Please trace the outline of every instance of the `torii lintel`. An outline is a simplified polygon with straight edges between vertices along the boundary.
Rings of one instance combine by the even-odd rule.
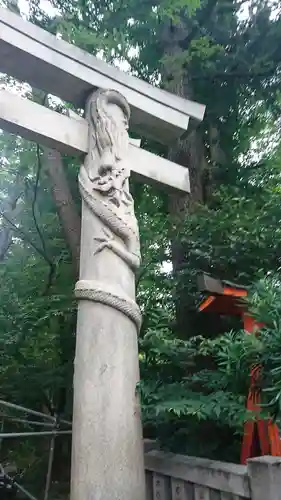
[[[108,88],[119,91],[127,100],[131,109],[131,125],[140,134],[152,138],[165,144],[172,142],[186,132],[190,118],[198,122],[202,120],[205,112],[205,106],[198,103],[181,98],[151,85],[131,75],[125,73],[82,50],[60,39],[4,8],[0,8],[0,71],[26,82],[35,87],[57,96],[79,107],[84,108],[86,98],[96,88]]]

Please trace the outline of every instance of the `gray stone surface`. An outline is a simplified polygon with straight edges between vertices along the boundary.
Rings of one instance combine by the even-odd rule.
[[[199,120],[203,119],[205,107],[200,104],[186,100],[152,86],[107,64],[82,50],[59,39],[40,28],[24,20],[19,16],[4,8],[0,8],[0,70],[14,77],[27,82],[36,87],[58,96],[83,108],[87,97],[96,88],[111,88],[120,92],[127,98],[132,110],[132,126],[145,136],[150,136],[164,143],[172,142],[187,130],[189,117]]]
[[[161,474],[155,473],[153,475],[153,499],[156,500],[171,500],[172,496],[171,486],[171,482],[169,477]]]
[[[180,479],[171,478],[171,500],[194,500],[194,487],[190,483],[186,483],[186,482]]]
[[[264,456],[249,460],[248,463],[248,467],[251,489],[251,500],[281,500],[281,457]]]
[[[210,493],[210,489],[200,485],[195,485],[194,488],[194,500],[211,500]]]
[[[247,467],[242,465],[238,465],[211,460],[168,453],[164,453],[160,451],[151,451],[145,455],[145,470],[151,471],[171,477],[183,480],[187,482],[193,483],[205,488],[212,488],[222,492],[231,493],[246,498],[250,498],[249,479],[248,481]]]
[[[90,124],[89,133],[89,153],[80,171],[79,182],[83,202],[80,271],[80,279],[76,286],[76,295],[79,300],[74,385],[73,439],[71,500],[145,500],[145,488],[143,446],[140,411],[136,388],[139,377],[137,333],[140,323],[140,313],[135,302],[135,288],[134,273],[140,262],[138,228],[134,213],[133,202],[128,187],[129,172],[123,168],[121,159],[127,154],[128,136],[126,128],[129,111],[128,102],[119,94],[109,91],[95,94],[88,102],[87,116]]]
[[[69,117],[56,112],[4,90],[0,90],[0,125],[3,129],[64,153],[74,155],[86,154],[88,150],[88,124],[83,118]],[[128,153],[123,160],[125,166],[133,171],[134,178],[138,181],[154,184],[163,189],[190,192],[189,173],[188,169],[140,148],[138,140],[130,139]]]

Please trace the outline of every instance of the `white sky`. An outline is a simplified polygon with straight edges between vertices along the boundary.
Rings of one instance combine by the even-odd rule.
[[[54,16],[59,13],[58,12],[51,4],[48,0],[41,0],[40,3],[40,7],[47,13],[52,16],[53,14]],[[28,15],[29,8],[29,4],[28,0],[18,0],[18,4],[21,11],[23,15]],[[246,18],[247,18],[249,11],[249,7],[250,1],[244,4],[241,9],[240,13],[241,19]]]
[[[59,11],[53,7],[49,1],[47,0],[41,0],[40,5],[41,9],[45,11],[49,16],[53,17],[57,15],[59,15]],[[20,9],[21,13],[23,17],[27,17],[29,13],[29,4],[28,0],[18,0],[18,5]],[[129,72],[130,70],[130,65],[125,61],[121,61],[115,60],[114,65],[120,69],[125,72]],[[98,52],[95,56],[101,59],[102,59],[102,52]],[[133,48],[132,47],[132,52],[136,52],[137,51]]]
[[[40,2],[40,6],[48,15],[53,16],[57,15],[58,11],[52,6],[48,0],[41,0]],[[18,5],[23,16],[27,16],[29,12],[29,4],[28,0],[18,0]]]

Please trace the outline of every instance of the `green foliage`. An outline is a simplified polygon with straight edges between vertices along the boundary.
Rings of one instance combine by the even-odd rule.
[[[178,24],[183,16],[192,16],[200,5],[200,0],[162,0],[157,7],[157,12],[161,20],[163,17],[163,19],[167,18],[171,20],[174,24]]]
[[[1,384],[0,392],[2,398],[22,403],[26,406],[40,409],[44,406],[50,411],[55,411],[59,389],[65,386],[67,375],[71,381],[74,340],[74,327],[73,318],[75,306],[72,300],[72,278],[71,264],[51,198],[46,188],[46,179],[41,171],[39,183],[36,187],[37,170],[38,166],[36,149],[24,141],[12,140],[6,136],[1,137],[7,142],[2,151],[6,166],[2,187],[3,196],[8,200],[14,189],[13,177],[18,178],[20,197],[14,210],[3,212],[11,224],[6,223],[11,228],[12,242],[4,261],[0,263],[1,287],[1,306],[0,313],[2,362],[0,370]],[[33,203],[36,189],[36,204]],[[10,147],[13,152],[8,154]]]
[[[211,422],[221,429],[230,430],[236,436],[237,444],[241,441],[244,420],[255,418],[255,414],[247,411],[245,406],[250,384],[250,373],[253,366],[262,366],[261,373],[257,390],[261,391],[262,402],[261,417],[280,420],[281,396],[281,387],[280,383],[281,363],[280,348],[281,342],[280,277],[276,275],[261,280],[251,289],[248,301],[249,310],[256,320],[265,324],[257,336],[245,334],[243,330],[224,334],[211,340],[199,335],[185,341],[177,339],[167,326],[158,325],[159,317],[154,319],[155,327],[151,326],[140,343],[140,359],[142,379],[139,387],[142,403],[145,429],[153,437],[157,436],[163,446],[190,454],[194,453],[195,444],[192,435],[205,432]],[[211,437],[203,449],[203,455],[213,457],[218,455],[229,461],[229,448],[226,454],[221,442],[214,443]],[[231,460],[238,459],[238,445],[235,449],[233,438]],[[198,369],[205,359],[202,369]],[[165,316],[161,320],[165,325]]]
[[[281,366],[280,345],[281,347],[281,303],[280,299],[281,285],[279,274],[269,274],[267,277],[259,281],[252,291],[250,298],[250,310],[252,314],[258,321],[264,325],[260,332],[256,343],[254,352],[248,354],[250,363],[260,363],[263,367],[261,375],[261,387],[264,407],[269,411],[272,416],[280,422],[281,412],[281,384],[280,380]]]
[[[237,384],[240,374],[234,378],[232,370],[225,371],[226,354],[230,344],[227,336],[216,341],[207,341],[202,337],[198,336],[185,341],[175,339],[173,334],[167,329],[157,327],[157,331],[150,329],[140,343],[140,350],[141,382],[139,388],[142,402],[144,426],[145,431],[152,437],[157,437],[160,441],[162,446],[185,453],[214,457],[219,455],[229,461],[229,450],[223,450],[223,444],[210,439],[201,448],[201,441],[198,437],[202,432],[202,440],[211,422],[228,433],[237,434],[237,440],[242,430],[244,419],[252,416],[246,415],[245,402],[248,387],[244,378]],[[203,369],[199,371],[193,371],[201,360],[206,358],[211,366],[210,370]],[[237,458],[235,454],[232,448],[232,459]],[[197,435],[197,441],[193,438]]]

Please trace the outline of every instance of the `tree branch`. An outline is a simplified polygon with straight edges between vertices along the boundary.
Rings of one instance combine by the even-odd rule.
[[[183,40],[179,41],[179,47],[183,50],[187,50],[191,42],[197,35],[201,28],[204,26],[205,22],[209,20],[213,13],[218,2],[218,0],[209,0],[205,8],[204,8],[198,13],[197,22],[195,26],[193,27],[191,31]]]
[[[52,195],[62,228],[64,233],[65,239],[71,253],[73,265],[76,273],[79,273],[80,241],[81,221],[67,178],[62,158],[60,153],[54,150],[44,147],[43,152],[44,165],[51,184]]]
[[[275,68],[271,68],[270,70],[259,71],[255,73],[256,72],[251,71],[247,72],[239,71],[232,71],[228,72],[218,73],[211,75],[204,74],[200,75],[189,76],[189,78],[192,82],[192,80],[196,81],[201,80],[211,80],[218,79],[222,80],[232,78],[243,79],[262,78],[269,77],[273,76],[275,72]]]
[[[35,226],[39,237],[42,244],[42,247],[45,254],[47,254],[46,246],[45,241],[42,234],[38,224],[35,212],[35,207],[37,199],[37,195],[39,182],[41,169],[42,169],[42,165],[40,155],[40,148],[38,144],[37,144],[36,148],[37,162],[37,167],[36,178],[34,188],[34,194],[32,202],[32,213],[34,221]]]
[[[12,240],[9,227],[2,227],[0,233],[0,261],[4,261],[3,260],[11,245],[12,241]]]
[[[20,235],[21,239],[26,241],[40,256],[44,258],[44,259],[49,265],[49,262],[46,256],[42,250],[33,242],[25,232],[16,226],[4,212],[0,212],[0,217],[1,215],[11,227],[11,229],[15,232]]]
[[[60,152],[54,150],[44,146],[41,148],[43,152],[43,165],[50,180],[52,195],[59,218],[64,234],[66,242],[70,250],[75,273],[79,273],[80,251],[80,242],[81,220],[69,184]],[[41,103],[43,106],[48,107],[48,94],[41,95],[43,93],[33,88],[33,98]],[[37,174],[36,185],[38,185],[38,178],[42,167],[39,147],[37,145],[37,155],[39,168]],[[43,237],[40,238],[44,249]],[[39,227],[36,228],[40,237],[40,234]]]
[[[3,225],[0,231],[0,261],[3,261],[4,258],[11,245],[12,241],[11,231],[10,227]],[[3,202],[5,208],[1,210],[5,211],[14,211],[16,207],[18,199],[21,197],[22,191],[17,184],[16,180],[16,186],[13,190],[11,194],[9,199],[4,201]],[[17,178],[18,181],[18,175]]]
[[[44,294],[46,294],[51,285],[53,276],[54,276],[55,270],[56,269],[54,264],[44,252],[41,248],[37,246],[27,234],[21,229],[16,226],[9,218],[4,212],[0,212],[0,214],[6,221],[10,226],[13,231],[20,235],[20,236],[22,240],[27,242],[48,264],[50,269],[47,283],[46,288],[44,292]]]

